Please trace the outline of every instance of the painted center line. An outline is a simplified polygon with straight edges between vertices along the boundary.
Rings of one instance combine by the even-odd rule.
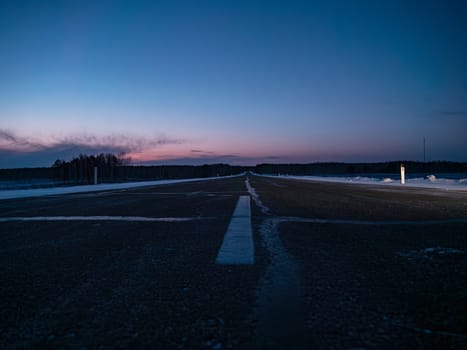
[[[254,264],[254,247],[252,235],[251,217],[250,196],[240,196],[233,214],[231,221],[229,225],[222,244],[217,256],[216,263],[219,264],[229,265],[250,264]]]

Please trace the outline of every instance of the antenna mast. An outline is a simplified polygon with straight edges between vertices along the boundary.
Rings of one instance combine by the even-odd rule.
[[[425,163],[426,161],[426,139],[424,135],[423,142],[423,159]]]

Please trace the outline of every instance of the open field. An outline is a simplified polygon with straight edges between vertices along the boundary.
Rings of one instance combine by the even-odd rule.
[[[2,241],[0,248],[0,348],[157,348],[178,349],[363,348],[467,348],[467,193],[441,190],[337,184],[251,176],[232,178],[112,191],[0,200],[0,229]],[[240,196],[251,196],[251,215],[254,249],[254,264],[216,265],[216,259]]]

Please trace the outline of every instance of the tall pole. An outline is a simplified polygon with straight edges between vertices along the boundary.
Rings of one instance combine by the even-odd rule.
[[[423,141],[423,148],[424,162],[426,162],[426,139],[424,136]]]

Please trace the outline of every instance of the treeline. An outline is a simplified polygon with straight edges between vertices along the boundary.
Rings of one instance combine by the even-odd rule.
[[[350,175],[369,174],[397,174],[400,170],[400,164],[404,163],[407,173],[433,174],[444,173],[467,173],[467,163],[442,161],[430,162],[401,161],[372,163],[321,163],[299,164],[262,164],[252,167],[232,166],[225,164],[218,164],[195,166],[171,165],[149,166],[129,166],[129,160],[120,155],[106,154],[100,154],[95,156],[81,155],[69,161],[57,160],[52,167],[46,168],[0,169],[0,180],[7,181],[22,181],[42,179],[64,184],[91,184],[94,180],[94,167],[98,167],[98,182],[118,182],[167,179],[200,178],[233,175],[247,171],[251,171],[262,174],[316,175],[332,175],[346,174]]]
[[[102,154],[95,156],[81,155],[69,161],[58,160],[53,164],[54,174],[54,179],[68,183],[94,183],[94,168],[97,167],[98,177],[98,182],[116,182],[167,179],[200,178],[231,175],[240,173],[245,170],[241,167],[237,167],[224,164],[219,164],[196,166],[134,166],[128,165],[129,160],[112,154]]]
[[[115,170],[126,162],[122,155],[118,156],[110,153],[102,154],[88,156],[81,154],[70,161],[66,161],[58,159],[55,161],[52,167],[54,170],[54,179],[65,182],[82,183],[93,183],[94,175],[94,168],[97,167],[98,171],[98,177],[102,180],[112,181],[115,177]]]
[[[278,174],[301,175],[317,175],[346,174],[351,175],[355,174],[400,173],[400,165],[403,164],[408,172],[415,173],[458,173],[467,172],[467,163],[443,161],[424,162],[406,161],[394,161],[392,162],[368,163],[321,163],[299,164],[260,164],[255,167],[255,172],[262,174]]]

